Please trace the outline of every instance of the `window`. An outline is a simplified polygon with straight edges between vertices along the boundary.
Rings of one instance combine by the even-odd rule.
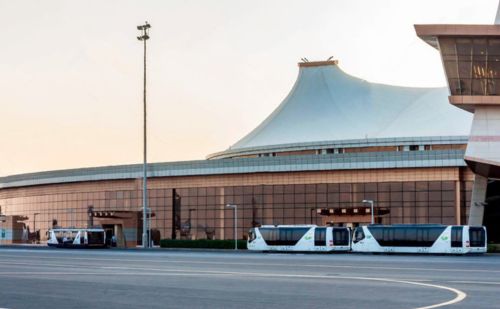
[[[417,145],[410,145],[409,147],[409,151],[417,151],[419,150],[419,146]]]
[[[345,246],[349,245],[349,233],[347,229],[343,228],[334,228],[332,229],[333,239],[333,244],[336,246]]]
[[[251,242],[256,239],[255,231],[254,229],[250,229],[248,236],[248,241]]]
[[[374,226],[372,227],[368,227],[373,236],[380,246],[399,247],[431,247],[437,239],[442,233],[446,227],[444,226],[394,226],[390,227],[384,226]]]
[[[365,235],[362,227],[357,227],[354,233],[354,243],[358,242],[364,239],[365,237]]]
[[[102,232],[87,232],[88,245],[89,244],[103,244],[104,242],[104,233]]]
[[[260,228],[259,230],[264,240],[268,245],[273,246],[294,246],[304,235],[310,228]]]
[[[470,247],[484,247],[485,245],[485,232],[484,228],[480,227],[470,227],[469,229],[469,233]]]
[[[326,228],[316,228],[315,231],[315,246],[326,246]]]
[[[451,228],[451,247],[461,247],[463,246],[462,239],[462,235],[463,227],[455,226]]]
[[[496,38],[489,38],[485,37],[472,39],[467,37],[459,37],[455,38],[447,37],[443,37],[439,39],[443,57],[443,61],[450,89],[452,95],[494,95],[498,93],[498,77],[500,71],[498,65],[500,58],[499,52],[500,48],[500,41]]]

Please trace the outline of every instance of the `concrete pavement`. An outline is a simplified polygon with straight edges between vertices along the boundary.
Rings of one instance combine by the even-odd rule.
[[[468,256],[441,256],[330,254],[321,255],[305,254],[266,254],[222,252],[155,251],[91,250],[70,250],[58,249],[48,250],[0,248],[0,308],[217,308],[438,308],[446,306],[453,308],[494,308],[500,300],[500,255]]]

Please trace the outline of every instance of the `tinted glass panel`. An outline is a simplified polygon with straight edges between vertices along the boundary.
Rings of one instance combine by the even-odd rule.
[[[342,228],[333,228],[332,232],[333,236],[333,241],[334,245],[339,246],[345,246],[349,245],[349,234],[348,229]]]
[[[497,80],[499,77],[500,71],[497,64],[500,60],[500,39],[488,37],[471,39],[466,37],[451,38],[453,37],[441,37],[439,40],[443,61],[452,95],[494,95],[498,94]]]
[[[462,239],[463,227],[452,227],[451,232],[451,247],[462,247],[463,245]]]
[[[481,227],[470,227],[469,229],[469,233],[470,247],[484,247],[485,245],[485,230]]]
[[[316,228],[315,231],[315,246],[326,246],[326,228]]]
[[[254,229],[250,229],[249,231],[248,240],[250,242],[251,242],[256,239],[255,231]]]
[[[431,247],[433,244],[446,228],[445,226],[392,226],[374,226],[368,228],[371,233],[380,246],[403,247]]]
[[[296,244],[304,235],[310,228],[260,228],[259,230],[264,240],[268,245],[273,246],[292,246]]]
[[[353,238],[354,243],[358,242],[364,239],[365,237],[365,235],[363,230],[360,226],[358,229],[357,227],[354,233],[354,240]]]
[[[87,233],[88,243],[89,245],[96,244],[104,244],[104,233],[102,232],[89,232]]]

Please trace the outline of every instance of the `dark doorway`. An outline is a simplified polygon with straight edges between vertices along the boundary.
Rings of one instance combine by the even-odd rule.
[[[112,240],[114,235],[115,237],[115,225],[109,224],[102,226],[105,231],[106,237],[106,245],[110,247],[112,246]]]
[[[489,180],[487,188],[487,193],[486,204],[484,210],[484,215],[483,224],[487,230],[487,238],[489,243],[500,243],[500,180]]]

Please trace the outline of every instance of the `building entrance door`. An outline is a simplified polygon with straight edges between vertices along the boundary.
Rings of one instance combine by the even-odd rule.
[[[106,237],[106,243],[110,248],[112,245],[112,240],[115,235],[114,229],[115,231],[115,225],[111,224],[107,224],[102,226],[105,231]]]
[[[104,224],[102,226],[105,231],[106,235],[106,242],[108,246],[113,247],[125,247],[126,245],[125,240],[125,236],[123,233],[123,229],[122,224]]]

